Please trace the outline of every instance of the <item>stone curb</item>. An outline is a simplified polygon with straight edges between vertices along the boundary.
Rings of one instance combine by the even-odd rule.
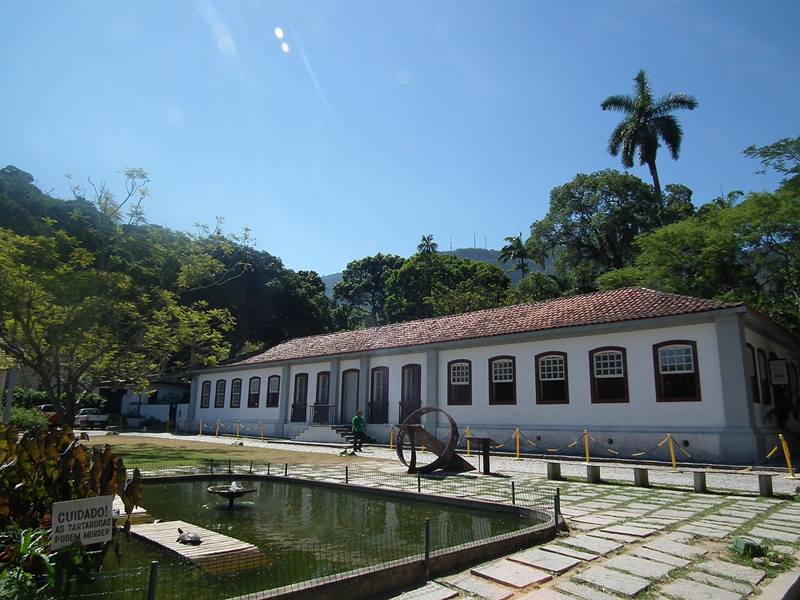
[[[761,600],[795,600],[800,598],[800,567],[777,576],[770,584],[763,588],[759,598]]]

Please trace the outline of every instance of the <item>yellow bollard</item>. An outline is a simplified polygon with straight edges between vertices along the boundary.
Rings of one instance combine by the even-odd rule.
[[[203,434],[203,430],[204,426],[203,424],[203,420],[202,416],[200,420],[199,427],[198,436],[202,436]]]
[[[236,439],[238,440],[240,437],[240,421],[241,420],[237,419],[236,426]]]
[[[784,438],[783,434],[779,434],[779,438],[784,454],[789,474],[786,478],[789,479],[796,479],[792,463],[789,449],[788,444]]]
[[[590,464],[589,443],[589,437],[588,430],[584,430],[584,435],[583,433],[584,440],[585,460],[586,464]]]
[[[260,420],[259,422],[260,438],[263,443],[264,440],[263,425],[263,421]]]
[[[467,456],[471,456],[471,432],[469,426],[467,426],[465,430],[466,446],[467,452]]]
[[[514,433],[515,437],[515,460],[521,460],[520,455],[520,438],[521,436],[519,428],[516,428]]]
[[[677,471],[676,463],[676,459],[674,447],[674,441],[670,433],[666,434],[672,467],[672,472]]]
[[[219,435],[220,424],[220,420],[218,417],[216,424],[215,437],[218,437]]]

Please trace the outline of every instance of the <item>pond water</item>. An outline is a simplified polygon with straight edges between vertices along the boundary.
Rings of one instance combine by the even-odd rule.
[[[148,566],[153,559],[160,562],[158,598],[224,598],[305,580],[421,553],[424,549],[424,521],[430,518],[431,546],[433,550],[479,540],[529,527],[533,524],[530,520],[508,514],[353,491],[345,491],[295,482],[249,481],[244,484],[257,490],[238,500],[233,510],[228,509],[227,500],[207,492],[207,486],[227,482],[198,480],[178,483],[146,484],[143,505],[152,516],[162,521],[180,520],[254,544],[269,557],[269,566],[251,572],[212,577],[199,569],[176,564],[176,557],[136,539],[123,543],[121,562],[109,555],[106,565],[111,572]],[[107,586],[101,581],[91,587],[93,592]]]

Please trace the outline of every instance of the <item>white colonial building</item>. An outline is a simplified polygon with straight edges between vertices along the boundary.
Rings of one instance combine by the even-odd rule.
[[[237,421],[244,433],[319,441],[341,440],[330,426],[349,422],[358,407],[365,411],[368,436],[387,442],[390,428],[419,406],[432,405],[446,410],[462,428],[469,426],[474,434],[505,442],[518,427],[527,439],[523,449],[567,448],[586,428],[597,442],[624,455],[650,449],[669,432],[685,453],[698,460],[752,464],[774,445],[778,431],[800,432],[797,418],[800,347],[793,336],[764,316],[739,303],[723,303],[636,287],[535,303],[290,340],[251,357],[193,374],[189,426],[196,429],[202,419],[207,432],[219,421],[228,433]],[[445,427],[431,416],[427,427]]]

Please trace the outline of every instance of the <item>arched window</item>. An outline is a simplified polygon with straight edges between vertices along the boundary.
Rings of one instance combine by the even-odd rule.
[[[515,366],[515,358],[512,356],[500,356],[489,359],[489,404],[516,404]]]
[[[266,403],[266,407],[279,407],[280,376],[276,375],[271,375],[268,379]]]
[[[237,409],[241,407],[242,381],[240,378],[232,379],[231,385],[230,408],[235,408]]]
[[[247,406],[249,408],[259,408],[260,398],[261,378],[257,376],[250,378],[249,382]]]
[[[745,359],[746,365],[746,371],[748,378],[748,383],[750,387],[753,402],[758,403],[761,401],[758,380],[756,358],[755,350],[752,345],[748,343],[746,345],[746,355]]]
[[[407,417],[421,406],[421,364],[409,364],[402,367],[401,376],[401,392],[400,415],[400,423],[404,422]]]
[[[299,373],[295,375],[294,396],[291,415],[291,422],[306,422],[308,383],[308,373]]]
[[[224,404],[226,388],[226,381],[222,379],[216,381],[215,401],[214,408],[224,408]]]
[[[621,347],[600,347],[589,352],[592,403],[629,403],[626,357],[626,349]]]
[[[772,403],[770,392],[770,388],[768,376],[768,365],[766,355],[764,350],[759,348],[757,351],[757,356],[758,370],[760,385],[760,395],[764,405],[771,405]]]
[[[371,387],[368,422],[373,423],[388,423],[388,397],[389,371],[388,367],[382,366],[373,368],[371,374]]]
[[[200,408],[209,408],[210,404],[211,385],[211,381],[203,381],[201,387]]]
[[[448,382],[447,401],[448,405],[470,405],[472,384],[471,375],[471,361],[463,359],[448,362]]]
[[[567,354],[563,352],[545,352],[535,356],[536,404],[565,404],[569,403],[568,382]]]
[[[675,340],[660,343],[653,346],[656,389],[656,398],[658,402],[679,401],[701,401],[699,371],[697,360],[697,342],[684,340]]]

